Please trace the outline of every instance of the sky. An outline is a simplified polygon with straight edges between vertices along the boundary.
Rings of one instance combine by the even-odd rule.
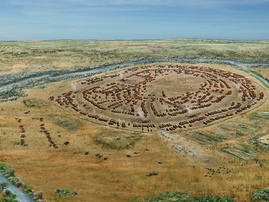
[[[186,38],[217,39],[240,40],[269,40],[269,0],[0,0],[0,41],[21,40],[57,40],[61,39],[84,40],[132,40],[153,39]]]

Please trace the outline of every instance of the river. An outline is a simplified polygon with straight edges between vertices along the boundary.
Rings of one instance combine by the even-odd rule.
[[[119,66],[123,67],[124,66],[129,66],[133,65],[146,63],[163,62],[182,62],[182,63],[186,62],[205,63],[203,62],[209,63],[220,62],[225,64],[236,65],[241,68],[247,71],[252,75],[258,78],[264,82],[265,84],[269,86],[269,85],[268,81],[256,74],[250,71],[245,65],[251,66],[252,65],[269,65],[269,63],[248,63],[235,61],[227,60],[222,60],[214,59],[216,60],[204,59],[153,59],[151,60],[144,60],[132,62],[127,62],[119,64],[105,66],[97,68],[84,71],[68,73],[57,76],[52,75],[54,74],[50,74],[39,76],[35,76],[17,81],[1,86],[2,90],[3,88],[12,87],[12,85],[14,85],[22,83],[31,80],[39,79],[43,78],[48,77],[49,80],[60,79],[61,79],[72,76],[81,75],[85,75],[91,73],[96,73],[105,70],[109,70]],[[31,197],[24,193],[19,189],[17,188],[12,184],[1,174],[0,175],[0,183],[4,182],[8,182],[9,184],[9,190],[17,195],[17,199],[22,202],[34,202],[34,201]]]
[[[32,196],[29,196],[21,191],[20,189],[15,186],[10,182],[3,176],[3,173],[0,173],[0,183],[5,182],[6,182],[10,185],[9,186],[7,189],[11,191],[13,193],[17,195],[17,198],[15,198],[21,202],[36,202],[30,197]]]
[[[60,76],[54,76],[53,73],[48,74],[40,76],[33,76],[26,79],[23,79],[6,84],[1,86],[1,90],[12,86],[18,84],[29,81],[30,80],[38,80],[46,77],[50,80],[61,79],[72,76],[83,75],[85,75],[91,73],[97,73],[101,71],[108,70],[112,69],[118,66],[122,67],[127,66],[146,63],[163,62],[182,62],[182,63],[186,62],[190,63],[191,62],[200,63],[204,63],[204,62],[208,63],[212,62],[212,63],[216,62],[220,62],[225,64],[236,65],[246,70],[256,77],[257,77],[262,80],[262,81],[268,85],[269,85],[268,81],[256,74],[251,72],[245,65],[251,66],[252,65],[269,65],[269,63],[248,63],[244,62],[227,60],[215,59],[214,60],[210,59],[145,59],[147,60],[143,60],[131,62],[126,62],[119,64],[109,65],[83,71],[74,72],[58,75]]]

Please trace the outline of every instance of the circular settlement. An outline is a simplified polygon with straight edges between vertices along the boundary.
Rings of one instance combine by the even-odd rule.
[[[63,109],[91,119],[113,126],[135,128],[140,130],[151,131],[160,128],[168,131],[181,130],[185,130],[211,125],[255,108],[263,103],[267,96],[263,87],[242,75],[235,73],[208,67],[172,65],[154,65],[132,67],[109,73],[84,79],[77,82],[70,83],[52,92],[49,100]]]

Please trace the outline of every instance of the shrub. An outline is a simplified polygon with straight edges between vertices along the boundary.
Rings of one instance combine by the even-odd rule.
[[[252,195],[253,195],[256,200],[260,200],[264,199],[265,195],[264,191],[260,190],[255,190]]]
[[[30,191],[26,194],[30,196],[34,194],[35,193]]]
[[[31,198],[34,200],[42,200],[43,198],[43,193],[41,192],[37,193]]]
[[[226,197],[222,198],[221,198],[217,196],[216,197],[209,195],[205,196],[204,198],[197,200],[200,202],[232,202],[236,201],[231,198]]]
[[[5,191],[3,190],[9,187],[8,183],[4,182],[0,183],[0,190],[3,191]]]
[[[20,181],[18,182],[16,182],[15,185],[18,189],[19,188],[23,187],[24,184]]]
[[[63,195],[69,195],[70,193],[70,189],[65,189],[61,190]]]
[[[29,192],[29,190],[22,187],[21,188],[22,192],[26,193],[27,195]]]
[[[0,163],[0,169],[5,169],[5,170],[10,168],[10,166],[6,164],[2,163]]]
[[[11,177],[15,177],[15,173],[14,175],[15,171],[13,170],[7,170],[9,171],[5,171],[4,176],[5,177],[7,178]]]
[[[70,190],[71,189],[56,189],[55,194],[58,194],[59,196],[66,195],[70,195]],[[75,196],[78,194],[75,192],[74,191],[71,195]]]
[[[147,199],[141,200],[139,198],[135,198],[130,201],[135,202],[168,202],[172,201],[185,202],[234,202],[236,201],[231,198],[226,197],[222,198],[215,196],[208,195],[203,198],[199,198],[194,196],[189,196],[183,193],[177,192],[165,191],[167,192],[163,192],[156,195],[150,195],[145,198]]]
[[[269,194],[269,187],[268,187],[263,190],[263,191]]]
[[[152,176],[157,175],[159,174],[154,172],[147,175],[148,176]]]
[[[21,182],[21,180],[15,177],[9,177],[8,179],[11,183],[15,185],[16,183]]]
[[[56,189],[55,194],[59,194],[61,191],[61,189]]]
[[[37,202],[47,202],[43,199],[39,199],[37,200],[35,201]]]
[[[26,185],[26,183],[23,187],[23,188],[28,190],[32,190],[34,188],[30,185]]]
[[[8,198],[9,199],[16,199],[17,197],[17,195],[13,193],[11,193]]]
[[[10,190],[6,190],[5,193],[6,197],[9,198],[11,196],[12,192]]]

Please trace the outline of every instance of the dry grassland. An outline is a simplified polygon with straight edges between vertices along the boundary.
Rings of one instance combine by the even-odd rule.
[[[0,42],[0,75],[11,73],[24,72],[38,70],[49,70],[72,69],[83,67],[92,66],[105,63],[118,62],[135,59],[151,57],[169,57],[192,58],[212,58],[236,60],[242,60],[255,62],[260,61],[268,62],[268,45],[269,41],[242,41],[187,39],[168,39],[166,40],[124,41],[71,41],[67,40],[57,41],[48,41]]]
[[[249,67],[250,70],[255,71],[260,74],[265,78],[269,79],[269,68],[253,68]]]
[[[68,202],[101,202],[108,201],[112,202],[127,201],[136,196],[141,197],[151,194],[155,194],[169,190],[184,192],[198,196],[203,196],[208,194],[231,197],[240,201],[252,201],[251,193],[257,189],[263,189],[268,186],[269,169],[268,152],[263,151],[258,163],[253,160],[246,162],[218,150],[224,147],[241,143],[247,143],[251,136],[233,137],[221,143],[207,146],[202,146],[190,140],[182,140],[188,145],[197,146],[199,153],[195,158],[181,152],[177,152],[171,148],[170,142],[161,138],[158,131],[154,133],[143,133],[144,136],[128,149],[111,149],[97,145],[94,139],[95,135],[105,131],[108,134],[119,134],[130,135],[134,131],[113,128],[82,119],[65,112],[54,105],[28,108],[23,104],[23,100],[32,99],[47,101],[52,90],[68,83],[67,81],[52,84],[46,89],[31,89],[26,92],[29,96],[13,102],[1,103],[0,108],[0,161],[9,165],[16,171],[15,175],[25,183],[32,185],[35,191],[43,191],[44,199],[51,202],[63,201]],[[58,114],[65,116],[79,124],[81,128],[76,131],[68,130],[51,122],[48,116]],[[219,123],[242,122],[251,123],[250,116],[253,112],[268,111],[268,101],[253,111]],[[225,166],[233,170],[229,173],[223,173],[210,177],[205,177],[207,171],[204,167],[216,169],[221,166]],[[46,128],[59,148],[48,147],[49,143],[44,133],[40,132],[40,123],[44,123]],[[57,197],[54,192],[58,189],[69,189],[78,193],[77,197],[69,196]],[[18,125],[24,125],[26,132],[25,142],[29,146],[12,145],[20,140],[21,133]],[[212,125],[203,130],[218,133],[219,131],[218,125]],[[235,72],[239,71],[227,66],[209,65],[214,68],[222,68]],[[264,122],[260,131],[266,131],[269,122]],[[32,117],[43,117],[45,121],[32,120]],[[11,65],[8,71],[18,71],[15,67]],[[154,172],[159,175],[149,177],[145,175]],[[16,122],[15,117],[23,119],[21,123]],[[64,145],[65,141],[70,141],[70,145]],[[103,156],[101,158],[95,157],[98,153]],[[210,161],[204,162],[209,155]],[[194,64],[204,66],[209,64]],[[259,83],[256,78],[250,78]],[[180,133],[171,135],[181,136]],[[30,110],[30,114],[23,113]],[[247,75],[243,71],[239,73]],[[89,151],[89,155],[84,154]],[[132,48],[131,44],[127,46]]]

